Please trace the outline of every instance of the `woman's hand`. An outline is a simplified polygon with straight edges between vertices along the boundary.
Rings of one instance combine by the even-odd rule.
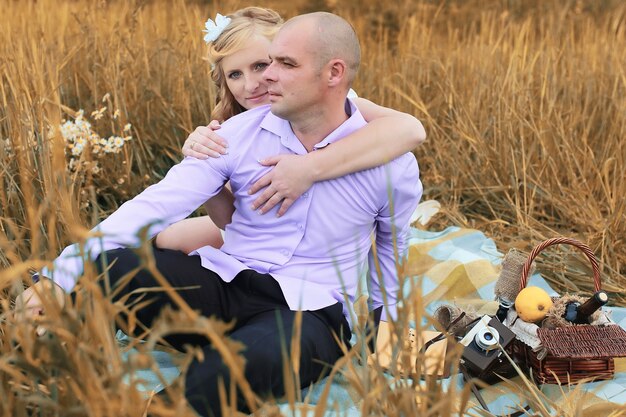
[[[208,157],[212,157],[217,158],[228,153],[227,149],[228,145],[224,139],[214,132],[222,127],[217,120],[213,120],[209,125],[197,127],[187,138],[182,148],[183,155],[199,159],[208,159]]]
[[[305,192],[312,186],[315,181],[314,171],[310,166],[310,160],[307,156],[291,155],[282,154],[270,157],[259,162],[265,166],[274,166],[274,168],[254,183],[248,192],[253,194],[264,188],[266,188],[253,203],[252,208],[255,210],[260,207],[260,213],[264,214],[278,204],[282,202],[277,214],[278,217],[284,215],[294,202]]]

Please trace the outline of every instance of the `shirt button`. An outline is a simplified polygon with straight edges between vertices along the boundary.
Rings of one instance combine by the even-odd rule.
[[[308,198],[308,192],[306,192],[302,194],[303,199],[304,198]]]
[[[281,254],[285,256],[288,256],[289,255],[289,251],[283,249],[282,251],[281,249]]]
[[[297,225],[298,230],[303,230],[303,225],[299,223]]]

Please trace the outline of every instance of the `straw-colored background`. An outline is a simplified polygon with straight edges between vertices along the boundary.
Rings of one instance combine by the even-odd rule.
[[[494,237],[504,251],[510,246],[528,249],[543,238],[562,234],[578,238],[589,244],[601,259],[605,280],[613,291],[623,291],[626,268],[625,221],[626,138],[625,7],[618,1],[474,1],[326,2],[276,1],[268,3],[288,16],[307,10],[326,9],[347,16],[359,32],[363,47],[363,66],[355,87],[362,97],[414,114],[424,122],[429,136],[428,143],[415,151],[421,164],[427,198],[440,199],[448,215],[440,224],[454,223],[482,229]],[[49,257],[76,235],[75,225],[87,226],[160,177],[180,156],[180,146],[189,131],[208,120],[214,93],[208,78],[201,33],[204,19],[218,10],[225,12],[253,2],[238,2],[204,5],[200,2],[86,2],[2,2],[0,89],[0,163],[2,186],[0,190],[0,265],[5,267],[19,259]],[[122,154],[101,156],[101,174],[65,175],[64,143],[60,136],[47,137],[47,127],[69,118],[64,106],[89,113],[104,106],[120,110],[119,127],[130,121],[134,139],[127,143]],[[558,274],[565,266],[552,265],[564,286],[589,288],[582,273]],[[116,132],[102,122],[95,130],[103,136]],[[109,92],[110,103],[100,101]]]
[[[512,247],[528,250],[542,239],[559,235],[575,237],[589,244],[601,260],[604,284],[617,304],[626,304],[626,145],[626,6],[620,1],[541,1],[537,0],[479,1],[334,1],[276,0],[262,4],[279,10],[287,17],[310,10],[332,10],[351,20],[360,35],[364,60],[354,89],[366,99],[416,115],[425,125],[429,141],[417,150],[427,199],[439,199],[444,209],[431,229],[453,224],[485,230],[503,252]],[[180,145],[196,125],[208,123],[215,92],[208,77],[201,32],[204,20],[218,11],[224,13],[255,2],[145,1],[0,1],[0,268],[1,311],[6,312],[20,278],[27,279],[29,269],[53,258],[66,243],[79,239],[87,229],[124,201],[159,179],[180,156]],[[63,120],[71,120],[81,108],[99,136],[131,135],[118,153],[83,153],[70,170],[70,150],[58,129]],[[560,290],[590,290],[591,281],[586,259],[575,251],[552,250],[544,257],[539,269],[548,272],[552,284]],[[4,333],[2,352],[10,352],[9,341]],[[104,107],[101,120],[91,113]],[[131,131],[122,132],[128,122]]]

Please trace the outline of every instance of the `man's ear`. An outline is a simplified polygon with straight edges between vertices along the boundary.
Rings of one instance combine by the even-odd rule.
[[[342,82],[345,78],[347,71],[347,66],[344,60],[338,59],[332,59],[328,64],[329,69],[328,76],[328,82],[329,86],[336,86]]]

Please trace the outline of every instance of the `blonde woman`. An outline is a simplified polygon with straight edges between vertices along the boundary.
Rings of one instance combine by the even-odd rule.
[[[262,191],[252,205],[261,214],[283,215],[296,200],[309,189],[314,182],[323,181],[381,165],[414,149],[425,140],[425,132],[421,123],[413,116],[380,106],[362,98],[350,97],[368,122],[367,126],[336,143],[305,155],[285,154],[275,156],[258,162],[272,168],[249,189],[250,195]],[[218,100],[213,111],[214,120],[210,125],[198,127],[186,140],[182,150],[185,156],[203,159],[220,156],[228,151],[227,142],[213,131],[220,129],[219,122],[252,108],[269,104],[269,96],[263,72],[270,63],[267,49],[284,20],[273,10],[249,6],[226,17],[218,14],[215,21],[208,20],[205,39],[209,46],[208,58],[212,66],[211,76],[218,88]],[[174,249],[189,253],[203,246],[221,247],[223,243],[222,232],[230,222],[234,207],[234,198],[227,188],[204,204],[209,215],[184,220],[170,226],[157,236],[156,243],[159,248]]]

